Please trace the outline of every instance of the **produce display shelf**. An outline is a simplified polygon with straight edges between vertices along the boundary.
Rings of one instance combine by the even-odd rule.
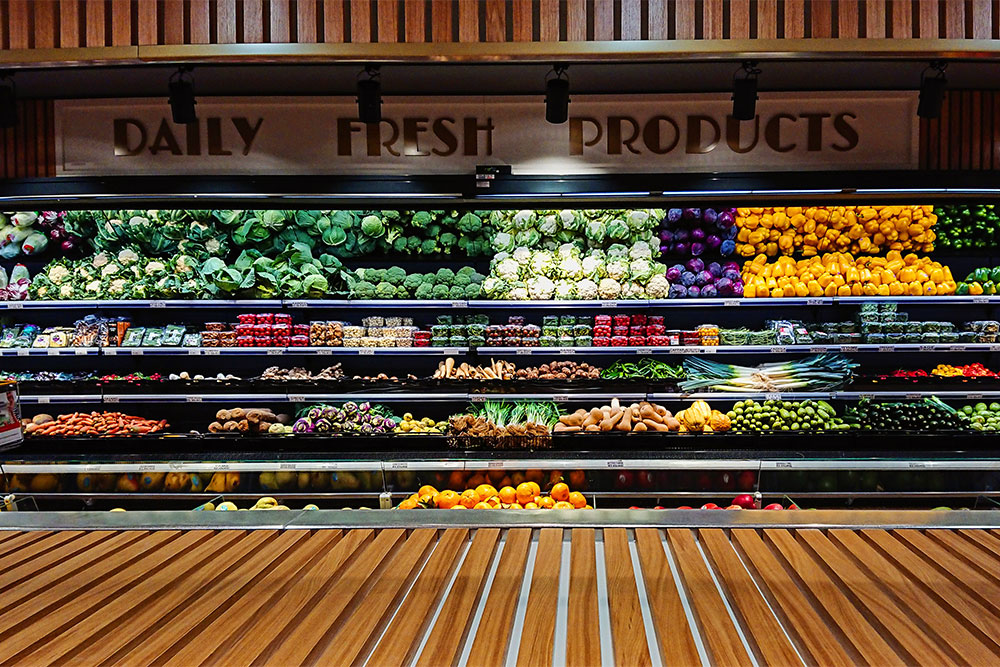
[[[832,305],[855,306],[866,303],[897,303],[906,307],[917,305],[1000,305],[1000,296],[967,296],[946,295],[942,296],[910,297],[901,296],[893,297],[854,296],[848,297],[756,298],[637,299],[633,300],[493,300],[485,299],[463,300],[426,300],[404,299],[366,300],[344,299],[197,300],[193,299],[135,300],[44,300],[0,301],[0,310],[31,309],[90,309],[111,308],[126,309],[191,308],[206,309],[243,308],[259,309],[268,308],[319,309],[329,308],[380,309],[541,309],[632,310],[652,308],[775,307],[828,306]]]
[[[372,356],[377,355],[404,356],[449,356],[469,353],[470,347],[412,347],[400,348],[378,347],[319,347],[298,346],[294,347],[112,347],[98,348],[102,356],[195,356],[248,355],[261,356],[316,355],[321,356],[344,355]],[[72,354],[72,348],[62,348],[60,354]],[[0,350],[5,355],[13,350]],[[40,350],[43,354],[47,350]]]
[[[1000,344],[979,343],[931,344],[899,343],[895,344],[867,344],[847,345],[836,344],[740,345],[696,346],[628,346],[606,347],[482,347],[475,350],[480,356],[501,355],[620,355],[624,354],[645,355],[757,354],[816,353],[921,352],[937,353],[944,352],[1000,352]]]
[[[319,512],[196,512],[63,514],[10,512],[0,524],[0,571],[8,574],[0,660],[27,664],[72,662],[145,664],[171,658],[179,665],[239,658],[240,664],[384,664],[390,660],[416,664],[563,664],[854,664],[860,654],[869,664],[994,664],[1000,655],[994,635],[976,630],[997,617],[996,582],[984,573],[1000,569],[1000,541],[993,512],[544,511],[500,513],[491,511]],[[71,633],[50,631],[68,618],[76,619]],[[227,562],[225,578],[205,561]]]

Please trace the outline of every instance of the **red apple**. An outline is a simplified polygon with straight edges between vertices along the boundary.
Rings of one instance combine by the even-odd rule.
[[[666,509],[665,507],[658,505],[653,508],[656,510],[662,510]]]
[[[732,501],[732,505],[737,505],[744,509],[755,509],[756,505],[753,496],[749,494],[742,494],[735,497]]]
[[[728,506],[724,509],[731,510],[741,510],[744,508],[739,505],[735,504]]]
[[[655,479],[652,472],[643,470],[636,473],[636,479],[640,487],[647,489],[652,488],[655,484]]]
[[[680,506],[676,509],[683,510],[687,510],[694,509],[690,506]]]
[[[710,502],[705,504],[700,508],[703,509],[711,509],[709,510],[722,509],[717,504],[713,503]]]
[[[785,508],[779,503],[772,503],[762,508],[765,510],[782,510]]]
[[[736,485],[739,491],[751,491],[754,489],[756,482],[756,475],[754,471],[750,470],[744,470],[737,475]]]
[[[619,489],[624,489],[631,488],[634,484],[634,474],[629,471],[620,471],[615,478],[615,487]]]
[[[793,503],[792,505],[791,503],[787,509],[792,510],[796,510],[800,509],[797,505]]]

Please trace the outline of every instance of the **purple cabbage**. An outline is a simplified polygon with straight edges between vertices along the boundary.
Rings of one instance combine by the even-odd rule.
[[[723,263],[722,267],[724,272],[729,270],[733,270],[739,273],[740,267],[738,263],[733,261],[728,261]]]
[[[715,286],[720,296],[731,296],[733,291],[733,282],[730,278],[722,277],[715,282]]]
[[[690,271],[686,271],[681,274],[680,279],[681,284],[686,287],[690,287],[694,285],[696,281],[696,277],[694,273]]]
[[[702,259],[695,258],[691,258],[686,264],[687,269],[693,273],[697,273],[705,269],[705,265]]]
[[[665,274],[666,279],[672,283],[676,281],[680,278],[684,268],[682,264],[676,264],[668,269]]]
[[[687,208],[683,210],[683,214],[682,216],[684,220],[692,221],[701,219],[701,208]]]
[[[687,296],[690,298],[697,298],[701,296],[701,291],[699,287],[695,285],[688,288],[687,291]]]
[[[722,243],[722,239],[716,235],[713,234],[706,237],[705,244],[709,250],[713,250],[718,249]]]
[[[668,294],[668,298],[674,299],[675,298],[683,298],[687,297],[687,288],[682,285],[676,284],[671,284]]]
[[[720,213],[719,213],[714,222],[721,228],[726,229],[733,228],[735,225],[735,218],[731,209]]]
[[[709,284],[702,287],[701,292],[701,296],[705,298],[712,298],[718,296],[717,289],[714,285]]]
[[[700,271],[696,276],[695,282],[699,287],[710,284],[714,281],[714,278],[710,272],[706,271]]]
[[[706,270],[715,278],[721,277],[723,273],[721,265],[717,262],[712,262],[706,266]]]
[[[704,244],[699,242],[692,242],[690,249],[691,255],[696,257],[704,253],[705,248]]]
[[[679,229],[674,232],[673,240],[676,242],[680,242],[689,240],[690,234],[688,230],[684,229]]]
[[[674,232],[668,229],[661,229],[659,236],[661,241],[665,242],[669,242],[673,240],[674,236]]]
[[[669,223],[674,223],[679,221],[682,219],[683,213],[682,209],[676,208],[672,208],[667,211],[666,220]]]
[[[719,250],[721,255],[725,257],[731,256],[735,251],[735,241],[728,239],[721,243]]]
[[[701,241],[705,240],[706,236],[705,231],[701,228],[693,228],[691,231],[691,239],[695,241]]]
[[[679,255],[687,255],[690,250],[690,245],[686,242],[675,242],[672,246],[672,253]]]
[[[742,282],[735,282],[733,286],[733,290],[732,295],[738,297],[743,297],[743,287],[744,287]]]
[[[702,217],[705,222],[711,224],[715,224],[717,220],[718,214],[714,209],[710,208],[704,209]]]
[[[722,277],[727,279],[733,282],[740,280],[740,272],[733,269],[729,268],[722,271]]]

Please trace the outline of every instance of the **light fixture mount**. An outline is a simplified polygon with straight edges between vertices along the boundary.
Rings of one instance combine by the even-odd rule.
[[[940,118],[947,84],[945,73],[948,64],[944,61],[936,60],[929,63],[928,67],[922,71],[921,76],[917,114],[919,118],[932,119]]]
[[[169,102],[171,109],[173,122],[179,124],[190,124],[198,121],[195,108],[196,102],[194,92],[192,73],[194,68],[190,65],[181,65],[171,76],[168,83],[169,93]]]
[[[567,74],[568,67],[564,64],[556,63],[546,76],[546,95],[545,99],[546,111],[546,121],[553,124],[562,124],[568,120],[569,92],[569,82]]]
[[[732,97],[733,105],[733,117],[741,121],[754,119],[756,115],[756,103],[758,99],[757,91],[758,77],[762,72],[755,61],[744,61],[734,75],[733,82],[733,93]]]
[[[358,118],[364,123],[379,123],[382,117],[381,108],[382,103],[380,73],[380,65],[369,64],[358,74],[357,90]],[[368,78],[361,78],[363,76]]]

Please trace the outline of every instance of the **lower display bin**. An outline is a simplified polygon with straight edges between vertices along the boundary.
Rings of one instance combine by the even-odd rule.
[[[598,511],[498,513],[434,511],[420,513],[339,511],[189,513],[0,513],[0,662],[7,664],[233,664],[427,665],[878,664],[996,664],[1000,657],[1000,543],[995,512],[632,512]]]

